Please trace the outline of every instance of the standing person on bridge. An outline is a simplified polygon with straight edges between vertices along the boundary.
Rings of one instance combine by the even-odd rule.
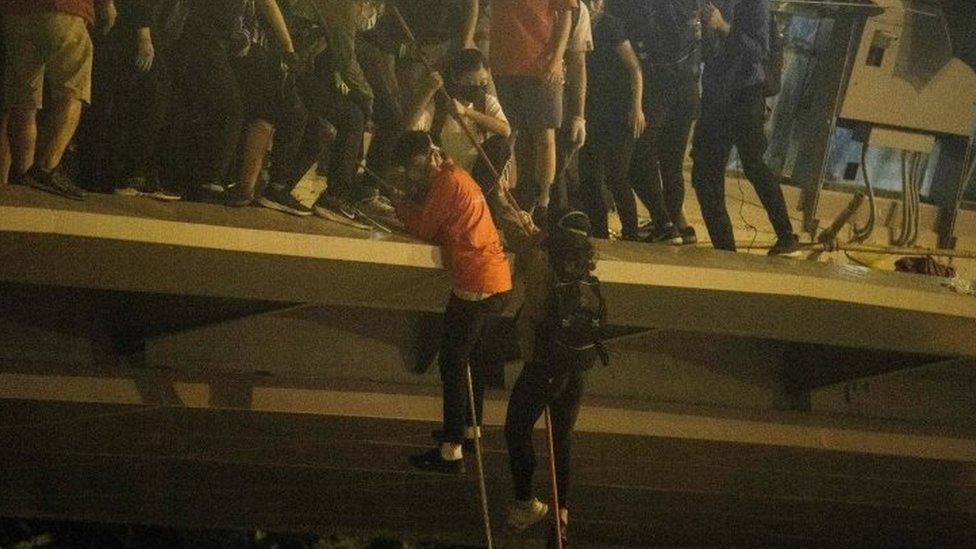
[[[505,431],[516,500],[509,506],[507,524],[515,530],[521,531],[541,520],[548,513],[548,505],[533,497],[532,479],[535,467],[535,455],[532,442],[533,426],[548,407],[551,421],[552,445],[559,509],[560,533],[565,541],[572,470],[571,453],[573,430],[577,419],[585,383],[585,371],[592,367],[598,357],[606,364],[607,356],[601,343],[606,311],[598,280],[592,273],[594,269],[594,248],[589,240],[590,222],[583,212],[573,211],[559,217],[544,245],[548,255],[541,266],[528,272],[525,303],[519,317],[519,337],[525,361],[522,372],[514,385],[507,412]],[[556,546],[554,537],[550,535],[550,547]]]
[[[469,174],[449,160],[425,131],[406,132],[399,140],[395,156],[395,165],[404,169],[405,180],[402,188],[392,192],[397,214],[410,234],[441,246],[444,262],[451,275],[452,289],[444,317],[445,332],[439,358],[443,390],[443,436],[440,446],[422,454],[410,456],[411,465],[423,470],[451,474],[464,473],[462,444],[465,438],[465,425],[479,425],[485,385],[483,371],[472,369],[476,418],[469,417],[466,384],[466,368],[472,349],[481,338],[487,315],[502,311],[513,285],[511,271],[481,189]]]
[[[725,173],[732,146],[738,151],[746,177],[753,186],[777,235],[777,243],[769,250],[769,255],[796,257],[800,255],[799,243],[793,229],[779,180],[762,159],[768,145],[764,130],[765,117],[764,84],[766,76],[763,65],[770,52],[770,33],[771,17],[769,0],[715,0],[702,10],[701,19],[706,43],[702,81],[703,89],[701,118],[695,130],[692,154],[694,162],[692,177],[695,190],[712,244],[716,249],[736,251],[733,229],[725,203]]]

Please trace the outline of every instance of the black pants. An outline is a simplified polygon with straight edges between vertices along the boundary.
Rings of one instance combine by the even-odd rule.
[[[112,156],[110,172],[116,185],[122,185],[126,179],[135,177],[154,178],[162,175],[163,167],[161,163],[172,158],[171,154],[162,151],[169,145],[161,138],[163,131],[170,119],[170,107],[173,90],[173,76],[168,52],[157,50],[151,69],[146,72],[139,72],[134,65],[134,48],[120,45],[117,60],[120,65],[115,76],[116,92],[111,124]]]
[[[593,237],[609,239],[607,216],[610,209],[603,195],[604,184],[611,192],[622,224],[622,236],[626,239],[637,239],[637,220],[636,203],[628,175],[635,144],[635,140],[629,135],[620,133],[631,131],[625,126],[611,130],[593,126],[596,130],[580,152],[579,166],[581,185],[581,195],[585,210],[591,222]]]
[[[331,77],[319,69],[299,79],[298,89],[302,99],[314,123],[307,128],[298,156],[298,164],[294,171],[302,175],[318,160],[320,172],[327,173],[327,195],[349,199],[355,189],[354,182],[361,156],[367,117],[361,106],[350,97],[342,95],[331,89]],[[322,151],[321,155],[310,158],[309,152]],[[323,129],[323,120],[329,122],[329,129]],[[293,181],[292,188],[299,181]]]
[[[281,125],[287,132],[300,132],[305,117],[304,112],[293,112],[281,99],[282,75],[276,59],[263,48],[253,44],[246,56],[237,58],[229,53],[227,45],[219,41],[187,33],[180,44],[180,55],[184,72],[181,76],[181,104],[188,109],[190,118],[199,122],[199,134],[194,146],[188,147],[189,161],[196,169],[195,178],[199,183],[221,183],[226,180],[235,157],[245,123],[250,120],[261,119],[277,126]]]
[[[270,184],[274,186],[292,188],[302,177],[308,169],[309,164],[302,169],[303,161],[303,145],[310,118],[298,91],[295,75],[288,75],[280,83],[280,87],[276,97],[275,128],[272,147],[269,157]]]
[[[571,455],[573,431],[578,415],[584,387],[584,375],[580,373],[569,374],[556,378],[550,377],[547,366],[528,362],[515,384],[508,407],[505,430],[516,500],[526,501],[533,497],[532,479],[536,463],[532,439],[533,426],[544,412],[545,407],[549,405],[552,416],[554,449],[557,475],[557,485],[561,506],[565,508],[570,498],[572,467]]]
[[[441,378],[443,386],[443,442],[461,443],[464,439],[465,425],[480,425],[485,389],[485,373],[482,368],[471,368],[477,418],[471,418],[468,400],[466,370],[473,351],[481,338],[488,315],[500,313],[508,298],[508,293],[498,294],[481,301],[465,301],[452,294],[448,302],[444,318],[444,333],[439,360]]]
[[[705,96],[703,100],[702,116],[695,133],[692,155],[694,160],[693,183],[713,246],[717,249],[736,251],[733,229],[725,204],[725,172],[732,146],[737,148],[746,177],[754,187],[779,239],[793,238],[793,232],[779,179],[766,165],[763,158],[767,145],[764,129],[765,106],[760,87],[742,90],[728,105],[722,105]]]
[[[381,174],[385,174],[391,169],[397,141],[404,129],[405,121],[401,99],[402,94],[396,72],[396,56],[368,40],[358,39],[356,47],[357,55],[367,80],[374,92],[374,122],[373,135],[367,161],[371,169]]]
[[[650,213],[653,220],[659,227],[681,220],[685,196],[684,161],[692,125],[698,111],[697,82],[690,81],[683,83],[677,82],[665,89],[649,88],[645,114],[650,122],[647,129],[637,142],[631,169],[631,174],[634,190]]]

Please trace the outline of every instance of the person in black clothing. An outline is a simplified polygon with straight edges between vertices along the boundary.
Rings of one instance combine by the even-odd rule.
[[[290,19],[296,23],[319,28],[328,41],[326,47],[314,60],[314,66],[297,80],[299,94],[312,116],[308,125],[290,178],[273,181],[259,201],[263,206],[297,216],[316,215],[327,219],[352,220],[365,214],[390,215],[393,209],[356,178],[362,154],[365,129],[373,111],[374,95],[357,57],[357,36],[383,6],[378,0],[292,0],[289,11]],[[311,208],[299,202],[292,194],[294,187],[317,159],[319,171],[327,177],[327,187]]]
[[[645,130],[645,120],[642,106],[643,78],[637,57],[626,35],[622,21],[606,12],[604,0],[591,0],[589,4],[593,22],[594,50],[587,55],[587,68],[589,92],[587,96],[588,128],[589,139],[580,153],[581,194],[593,228],[593,237],[609,238],[607,219],[609,208],[605,202],[602,191],[604,184],[611,190],[623,228],[622,235],[625,240],[637,240],[637,219],[636,202],[629,182],[628,175],[635,143]]]
[[[245,206],[252,201],[266,150],[274,127],[287,134],[300,133],[304,127],[306,114],[292,101],[285,101],[280,93],[286,74],[285,67],[297,65],[294,48],[276,0],[192,0],[178,55],[182,68],[179,105],[188,108],[187,120],[199,123],[200,132],[181,127],[180,134],[197,136],[196,141],[187,141],[183,152],[188,155],[189,174],[196,184],[189,189],[191,199]],[[228,194],[224,183],[229,177],[240,182],[233,196]],[[231,165],[237,155],[241,157],[240,172],[236,178],[230,177]],[[278,43],[283,53],[275,54],[268,45],[272,39]]]
[[[725,172],[732,146],[737,148],[746,177],[754,187],[776,233],[778,239],[769,255],[794,256],[800,255],[798,241],[793,231],[779,180],[762,160],[768,144],[764,133],[765,111],[763,62],[770,52],[769,40],[771,19],[769,0],[716,0],[702,12],[702,25],[708,40],[702,81],[704,90],[701,119],[696,129],[693,145],[693,183],[713,246],[719,250],[736,251],[733,229],[725,204]]]
[[[548,405],[551,414],[561,532],[565,537],[571,497],[572,461],[571,457],[573,431],[578,415],[585,386],[585,372],[594,365],[598,357],[607,359],[599,340],[607,311],[599,290],[599,281],[591,274],[595,267],[594,249],[587,236],[591,226],[583,212],[570,212],[558,217],[545,244],[546,251],[537,268],[528,273],[525,303],[519,317],[520,342],[525,360],[523,369],[514,386],[507,411],[505,431],[516,500],[509,506],[507,524],[519,532],[542,519],[548,511],[548,505],[533,497],[533,476],[536,460],[531,438],[534,426]]]
[[[629,37],[640,59],[645,79],[644,111],[648,121],[648,129],[638,141],[631,168],[632,184],[637,195],[651,214],[655,226],[647,240],[651,242],[666,242],[674,244],[692,244],[697,242],[697,236],[685,217],[683,207],[685,195],[684,164],[691,128],[700,108],[699,79],[701,61],[698,18],[699,0],[661,0],[650,2],[639,0],[615,0],[610,11],[625,21]]]
[[[7,133],[7,126],[8,118],[6,110],[0,104],[0,186],[7,185],[12,161],[9,141]],[[3,89],[4,81],[5,63],[0,62],[0,89]],[[0,32],[0,60],[4,59],[3,35]],[[0,29],[3,26],[2,15],[0,15]]]
[[[157,150],[168,118],[173,84],[171,60],[173,47],[182,30],[186,12],[183,2],[171,0],[152,2],[148,0],[118,0],[118,19],[107,44],[112,64],[113,104],[111,108],[111,154],[109,174],[115,187],[115,193],[124,196],[142,196],[165,200],[178,200],[181,195],[164,187],[161,180],[163,168],[161,161],[172,157]]]

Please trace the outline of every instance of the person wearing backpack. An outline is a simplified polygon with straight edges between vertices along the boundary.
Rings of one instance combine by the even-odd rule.
[[[594,275],[594,249],[589,239],[590,223],[585,213],[574,211],[558,217],[545,244],[546,252],[537,269],[530,271],[527,283],[525,303],[519,316],[519,331],[525,365],[513,388],[507,411],[505,431],[516,500],[509,506],[507,520],[508,526],[520,532],[544,518],[549,507],[533,496],[532,480],[536,462],[532,441],[533,426],[548,406],[551,413],[561,529],[564,538],[568,522],[572,472],[571,451],[573,433],[585,385],[585,374],[599,358],[606,364],[607,357],[601,343],[603,327],[606,320],[606,307],[600,291],[600,282]]]
[[[725,203],[725,171],[733,145],[738,151],[746,177],[755,189],[777,236],[777,240],[769,255],[796,257],[800,255],[798,238],[794,233],[779,180],[762,159],[768,145],[764,131],[766,107],[764,93],[766,78],[764,66],[770,55],[770,33],[771,17],[769,0],[715,0],[702,10],[701,19],[706,46],[704,57],[702,112],[694,137],[692,155],[694,162],[692,180],[711,241],[715,249],[736,251],[732,224]]]

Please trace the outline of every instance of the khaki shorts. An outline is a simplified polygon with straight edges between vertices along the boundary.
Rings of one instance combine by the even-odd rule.
[[[5,80],[3,92],[3,108],[19,108],[40,109],[43,105],[43,93],[45,80],[50,87],[49,96],[57,100],[74,99],[90,104],[93,48],[84,19],[77,16],[53,12],[43,12],[38,14],[5,16],[3,20],[3,38],[5,46]]]

